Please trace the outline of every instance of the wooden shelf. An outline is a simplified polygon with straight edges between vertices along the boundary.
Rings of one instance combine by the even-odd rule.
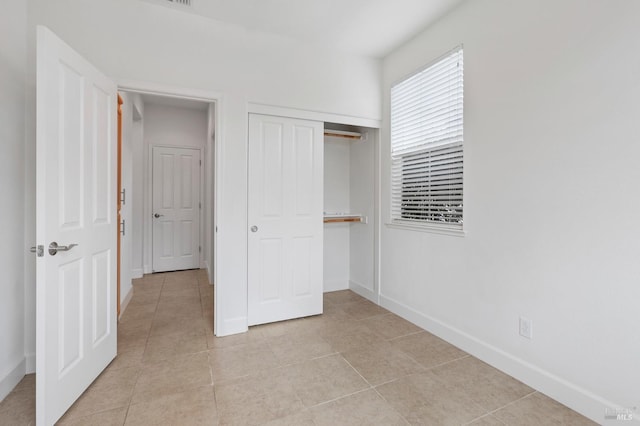
[[[344,138],[357,140],[361,140],[363,139],[363,135],[361,133],[355,132],[335,130],[325,129],[324,131],[324,135],[326,136]]]
[[[324,216],[324,223],[351,223],[355,222],[360,223],[366,223],[366,218],[361,215],[343,214],[328,214]]]

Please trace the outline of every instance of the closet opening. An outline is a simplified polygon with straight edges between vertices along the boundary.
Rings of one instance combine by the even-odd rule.
[[[378,286],[377,261],[377,240],[379,219],[376,207],[377,202],[378,172],[378,129],[325,122],[324,130],[324,292],[329,292],[349,289],[377,303]]]

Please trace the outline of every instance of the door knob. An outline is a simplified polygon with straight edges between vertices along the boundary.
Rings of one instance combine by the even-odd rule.
[[[50,243],[48,250],[49,254],[53,256],[57,254],[58,251],[68,251],[72,249],[74,247],[78,245],[79,244],[70,244],[67,246],[58,245],[57,242],[53,241],[55,242]]]
[[[165,215],[163,215],[156,213],[155,212],[154,217],[157,218],[164,216]]]
[[[253,226],[250,228],[252,233],[253,231],[254,233],[258,231],[258,227],[254,225],[255,226]]]

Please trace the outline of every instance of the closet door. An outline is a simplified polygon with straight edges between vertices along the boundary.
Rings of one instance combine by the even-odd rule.
[[[322,265],[323,255],[323,123],[279,117],[249,114],[248,237],[248,313],[249,325],[253,325],[313,315],[322,313],[323,287]]]

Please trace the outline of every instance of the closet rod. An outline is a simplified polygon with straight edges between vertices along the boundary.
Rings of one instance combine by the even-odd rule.
[[[352,215],[350,216],[342,216],[344,217],[336,216],[325,216],[324,219],[324,223],[332,223],[351,222],[366,223],[366,221],[364,217],[359,215]]]
[[[362,138],[362,134],[355,132],[344,131],[334,130],[328,130],[328,129],[324,131],[324,136],[338,137],[361,140]]]

